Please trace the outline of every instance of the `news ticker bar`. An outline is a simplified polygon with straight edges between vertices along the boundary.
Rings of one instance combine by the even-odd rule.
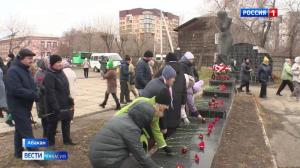
[[[241,8],[240,11],[240,17],[278,17],[278,9],[276,8]]]
[[[68,152],[64,151],[23,151],[22,154],[22,160],[68,160]]]

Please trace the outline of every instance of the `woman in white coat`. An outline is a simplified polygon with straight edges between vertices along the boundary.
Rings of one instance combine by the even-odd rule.
[[[297,101],[299,101],[300,93],[300,56],[299,56],[295,58],[295,62],[292,67],[291,69],[293,77],[292,82],[293,80],[294,88],[293,96],[295,96]]]
[[[63,66],[63,71],[67,78],[69,83],[70,93],[70,94],[74,101],[75,100],[76,92],[75,84],[77,79],[76,73],[70,68],[70,65],[68,61],[64,61]],[[73,121],[74,113],[73,114],[71,123],[73,123]],[[73,106],[74,111],[75,111],[74,107]]]

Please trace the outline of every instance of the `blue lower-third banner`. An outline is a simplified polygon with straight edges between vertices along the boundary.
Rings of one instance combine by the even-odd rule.
[[[22,154],[22,160],[68,160],[68,152],[64,151],[23,151]]]

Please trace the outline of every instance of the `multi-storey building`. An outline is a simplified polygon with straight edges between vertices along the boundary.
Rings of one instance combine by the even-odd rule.
[[[12,39],[11,38],[1,39],[0,42],[0,55],[2,58],[6,58],[11,48],[12,50],[13,48],[13,54],[17,54],[20,49],[25,47],[31,50],[35,53],[37,58],[48,56],[57,52],[60,42],[60,38],[58,37],[46,36],[31,35],[27,36],[21,37],[16,37]]]
[[[137,9],[125,10],[119,12],[119,27],[120,35],[132,35],[137,38],[142,38],[146,37],[149,39],[153,39],[154,41],[153,49],[156,53],[160,53],[161,49],[161,40],[163,45],[162,50],[164,54],[171,51],[167,33],[167,27],[168,29],[173,46],[173,48],[176,48],[178,44],[178,36],[174,29],[179,26],[179,17],[171,13],[167,12],[162,12],[158,9],[149,9],[135,8]],[[161,17],[163,13],[164,19]]]

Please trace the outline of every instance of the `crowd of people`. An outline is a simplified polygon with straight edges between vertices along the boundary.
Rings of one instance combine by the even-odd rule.
[[[194,56],[191,52],[187,52],[180,58],[174,53],[168,53],[161,68],[155,71],[153,68],[153,53],[150,51],[146,51],[141,59],[140,57],[135,67],[132,63],[132,58],[126,54],[120,66],[120,103],[116,95],[117,84],[115,67],[112,67],[109,60],[107,64],[107,71],[103,76],[107,81],[107,88],[104,101],[99,105],[104,108],[106,104],[108,95],[111,93],[115,99],[117,112],[113,118],[104,125],[100,132],[96,134],[91,143],[89,157],[91,162],[94,167],[118,167],[123,168],[128,167],[159,167],[146,152],[151,146],[156,145],[159,150],[163,150],[167,155],[172,155],[173,151],[166,142],[165,138],[173,134],[180,125],[181,120],[186,124],[190,123],[188,116],[190,115],[199,118],[199,122],[206,120],[200,115],[195,106],[194,101],[194,95],[200,91],[204,83],[202,80],[199,80],[199,76],[194,65]],[[130,91],[134,93],[135,99],[130,100]],[[121,108],[119,104],[127,104]],[[138,93],[134,92],[136,87]]]
[[[94,167],[108,168],[113,167],[127,168],[138,167],[159,167],[146,152],[151,147],[155,146],[169,155],[173,155],[173,150],[167,143],[165,139],[175,133],[181,122],[189,124],[189,117],[195,117],[201,122],[205,122],[205,118],[201,116],[194,104],[194,95],[200,91],[204,84],[204,80],[199,80],[197,69],[194,64],[194,55],[190,52],[186,52],[183,56],[173,53],[168,53],[161,67],[157,71],[153,69],[153,55],[152,51],[146,51],[134,66],[131,56],[125,55],[119,67],[119,76],[112,60],[101,60],[101,76],[108,82],[103,102],[98,105],[105,109],[110,93],[114,99],[117,111],[113,118],[105,124],[92,140],[90,146],[89,159]],[[74,115],[74,106],[76,74],[70,67],[70,62],[62,60],[60,55],[52,55],[48,58],[43,58],[36,63],[38,70],[33,70],[35,53],[25,48],[20,50],[16,57],[12,54],[8,55],[10,59],[6,66],[0,58],[0,114],[3,118],[2,111],[7,113],[6,123],[15,127],[15,158],[22,158],[22,138],[34,138],[32,126],[34,123],[31,111],[35,101],[38,115],[41,120],[43,131],[43,137],[48,139],[50,149],[55,149],[55,138],[59,121],[61,125],[62,136],[64,145],[76,145],[70,134],[70,128]],[[282,73],[282,82],[276,94],[282,96],[281,92],[287,84],[293,95],[299,100],[300,93],[300,57],[296,57],[294,65],[290,59],[286,59],[284,65]],[[260,98],[267,98],[267,85],[272,72],[269,64],[269,60],[266,56],[257,70],[257,77],[261,85]],[[241,84],[237,91],[242,92],[246,86],[246,93],[251,95],[250,84],[252,70],[249,58],[245,58],[240,71]],[[88,60],[86,59],[83,64],[85,78],[88,78]],[[117,96],[118,77],[120,88],[120,97]],[[135,98],[130,98],[131,91]]]
[[[285,88],[287,84],[291,92],[290,98],[291,97],[295,97],[297,102],[298,100],[299,102],[300,93],[299,89],[300,77],[300,58],[299,56],[295,58],[294,62],[294,64],[290,58],[286,58],[284,65],[283,63],[283,68],[281,76],[281,83],[276,93],[277,96],[283,96],[281,93],[284,88]],[[261,98],[267,98],[267,85],[270,80],[272,77],[272,69],[270,65],[269,64],[269,59],[266,57],[264,57],[262,63],[258,66],[257,75],[257,79],[261,85],[261,88],[259,96]],[[241,86],[236,89],[240,92],[244,92],[242,88],[246,87],[246,94],[252,95],[251,94],[250,89],[249,89],[251,77],[251,72],[253,72],[253,69],[251,67],[249,58],[245,58],[244,61],[241,66],[240,75],[240,85]]]
[[[14,145],[15,150],[14,155],[17,158],[22,158],[22,152],[24,149],[22,145],[22,138],[34,138],[32,124],[36,123],[33,119],[31,111],[35,101],[38,115],[41,120],[43,131],[43,137],[48,139],[49,149],[55,149],[55,138],[57,131],[58,122],[61,122],[61,127],[63,138],[63,143],[66,145],[77,145],[71,140],[70,129],[70,124],[73,118],[74,112],[74,83],[76,80],[76,74],[70,67],[68,61],[62,61],[62,57],[58,55],[52,55],[47,59],[42,59],[37,62],[36,61],[37,69],[35,67],[35,63],[33,57],[36,55],[30,50],[25,48],[20,50],[16,57],[12,54],[9,55],[10,61],[5,65],[1,61],[0,76],[0,108],[8,113],[7,123],[11,126],[15,126]],[[27,148],[27,150],[38,150],[31,148]],[[37,163],[42,164],[43,162],[36,161]]]

